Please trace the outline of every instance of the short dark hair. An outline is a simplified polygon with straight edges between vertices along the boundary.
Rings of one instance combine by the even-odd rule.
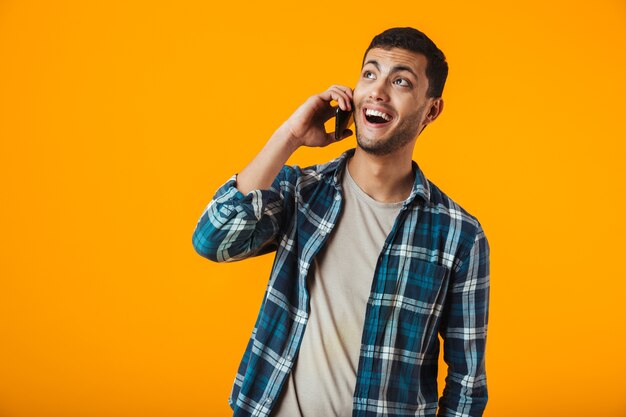
[[[400,27],[386,30],[374,37],[369,46],[365,52],[362,65],[364,64],[366,56],[370,49],[377,48],[387,49],[395,48],[399,48],[422,54],[427,58],[426,75],[430,84],[426,93],[428,97],[441,97],[447,76],[448,72],[448,65],[444,54],[435,44],[432,40],[419,30],[409,27]]]

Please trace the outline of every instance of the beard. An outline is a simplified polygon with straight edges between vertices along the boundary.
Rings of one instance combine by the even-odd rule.
[[[369,154],[380,156],[388,155],[407,145],[416,137],[418,133],[419,123],[422,119],[425,107],[425,105],[416,110],[415,115],[410,115],[403,120],[400,124],[396,126],[394,130],[388,133],[391,136],[373,139],[367,137],[359,132],[359,121],[355,119],[355,132],[358,146],[364,151]]]

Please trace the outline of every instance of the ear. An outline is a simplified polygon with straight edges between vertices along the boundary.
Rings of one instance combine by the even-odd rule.
[[[422,128],[418,134],[421,134],[423,130],[439,116],[443,110],[444,103],[442,98],[440,97],[433,100],[423,120],[423,124]]]
[[[444,103],[442,97],[437,97],[439,98],[434,99],[427,113],[425,120],[426,124],[432,123],[441,113],[443,111]]]
[[[439,97],[435,99],[435,100],[428,111],[428,119],[432,122],[440,115],[443,110],[443,98]]]

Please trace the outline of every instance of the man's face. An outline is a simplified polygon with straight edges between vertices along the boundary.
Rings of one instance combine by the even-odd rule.
[[[387,155],[394,152],[412,142],[429,120],[425,122],[426,116],[435,98],[427,98],[428,80],[425,73],[427,60],[424,55],[398,48],[387,50],[373,47],[366,55],[360,77],[353,94],[355,110],[354,116],[356,129],[357,143],[366,152],[377,155]]]

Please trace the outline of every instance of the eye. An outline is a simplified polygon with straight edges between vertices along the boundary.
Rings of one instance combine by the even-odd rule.
[[[399,85],[405,87],[410,87],[411,85],[408,80],[407,80],[403,78],[399,78],[395,80],[394,79],[394,84]]]
[[[370,71],[365,71],[364,70],[363,75],[364,78],[373,79],[375,78],[375,75]]]

